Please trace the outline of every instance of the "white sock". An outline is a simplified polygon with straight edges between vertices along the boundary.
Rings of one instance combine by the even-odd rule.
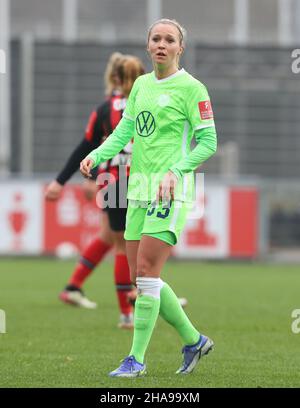
[[[159,278],[160,284],[160,291],[162,289],[165,283],[161,278]]]
[[[146,295],[159,299],[160,297],[160,292],[162,285],[163,287],[162,282],[160,278],[139,277],[136,278],[136,283],[138,291],[138,294],[142,295]]]

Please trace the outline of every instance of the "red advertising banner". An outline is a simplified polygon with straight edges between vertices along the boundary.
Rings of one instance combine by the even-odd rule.
[[[221,186],[213,186],[207,185],[205,188],[204,210],[200,219],[188,219],[178,243],[174,248],[173,255],[179,258],[206,259],[210,258],[214,259],[233,258],[255,258],[259,253],[259,227],[258,223],[259,205],[259,194],[257,188]],[[195,200],[203,201],[203,197],[199,196]]]
[[[41,182],[15,182],[1,183],[0,218],[0,254],[28,254],[32,255],[55,254],[67,257],[79,253],[100,230],[100,210],[96,205],[96,200],[88,201],[85,197],[80,185],[68,185],[64,188],[60,199],[53,202],[45,200],[44,195],[46,185]],[[199,193],[196,199],[195,208],[188,217],[186,224],[178,243],[172,251],[173,256],[180,258],[207,259],[244,258],[253,258],[259,255],[259,190],[255,187],[218,185],[209,185],[205,185],[205,195],[199,187]]]
[[[230,211],[229,217],[231,221],[229,234],[230,238],[230,249],[229,251],[230,257],[254,257],[258,255],[259,227],[258,222],[258,192],[256,188],[245,188],[240,187],[236,188],[231,188],[229,196],[230,203],[229,207]]]
[[[48,201],[44,200],[44,245],[43,245],[45,253],[53,253],[65,250],[81,251],[86,244],[100,231],[100,210],[96,205],[96,200],[88,201],[84,196],[80,185],[68,185],[63,190],[61,198],[57,201]]]

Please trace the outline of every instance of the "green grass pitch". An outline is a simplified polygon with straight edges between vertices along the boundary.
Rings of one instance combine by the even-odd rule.
[[[146,356],[147,374],[144,378],[130,379],[108,378],[108,372],[117,367],[121,359],[127,355],[131,344],[132,332],[116,328],[119,316],[113,282],[112,264],[109,260],[96,270],[85,286],[88,297],[98,302],[97,310],[89,310],[71,307],[58,302],[58,293],[66,282],[73,268],[74,261],[61,261],[49,259],[1,259],[0,264],[0,308],[6,312],[7,332],[0,335],[0,387],[98,387],[102,388],[143,387],[201,388],[206,387],[300,387],[300,334],[294,334],[291,329],[292,321],[291,313],[295,309],[300,309],[300,270],[297,266],[248,263],[214,263],[170,262],[165,266],[162,276],[173,288],[177,294],[188,298],[189,303],[186,311],[198,329],[215,340],[215,350],[203,359],[192,374],[187,376],[178,376],[174,374],[181,362],[181,342],[176,332],[159,318]]]

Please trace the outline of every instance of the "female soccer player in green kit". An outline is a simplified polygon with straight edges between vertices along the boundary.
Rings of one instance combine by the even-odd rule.
[[[206,87],[183,69],[179,69],[179,60],[184,48],[184,30],[175,20],[161,19],[149,28],[147,50],[152,60],[154,69],[152,73],[140,76],[135,82],[130,94],[122,119],[112,134],[101,146],[90,153],[81,163],[80,168],[83,175],[89,177],[92,168],[114,156],[134,137],[131,168],[128,189],[128,206],[125,231],[126,249],[132,281],[136,283],[138,294],[135,306],[133,343],[129,354],[118,368],[109,374],[115,377],[136,377],[145,374],[144,356],[152,334],[158,315],[172,325],[183,340],[183,363],[176,373],[187,374],[192,372],[199,359],[213,348],[213,341],[198,331],[192,324],[180,305],[177,297],[169,285],[160,279],[160,273],[185,224],[189,205],[194,195],[193,171],[202,163],[215,153],[217,141],[212,109]],[[198,145],[191,151],[190,145],[193,135]]]

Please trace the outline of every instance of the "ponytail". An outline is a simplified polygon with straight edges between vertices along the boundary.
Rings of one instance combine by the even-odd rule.
[[[124,57],[124,55],[119,52],[114,52],[110,57],[108,62],[106,68],[104,76],[105,90],[105,94],[106,96],[110,96],[115,88],[116,86],[115,81],[115,77],[117,69],[121,62]]]
[[[125,97],[128,97],[136,78],[145,73],[145,69],[143,64],[141,60],[137,57],[129,55],[123,57],[123,59],[120,64],[117,70],[117,73],[120,79],[122,84],[121,86],[122,92]]]

